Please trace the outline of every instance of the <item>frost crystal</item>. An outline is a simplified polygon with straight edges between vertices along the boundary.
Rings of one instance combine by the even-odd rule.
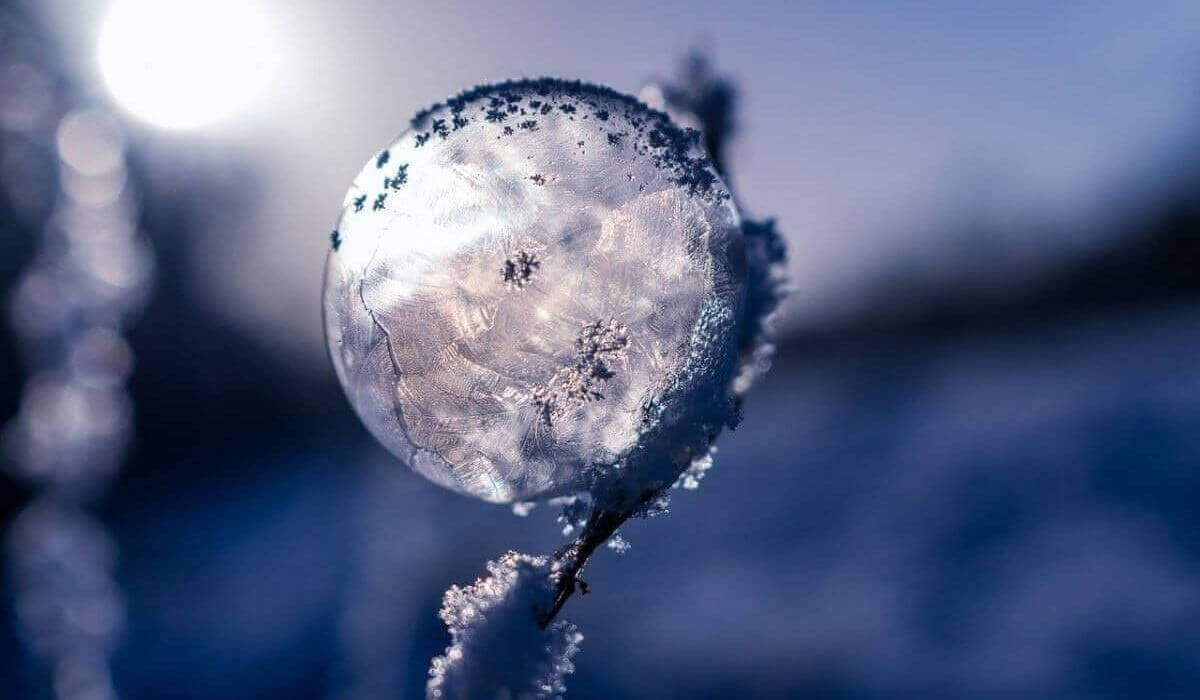
[[[369,160],[348,192],[328,257],[324,298],[326,333],[335,369],[353,407],[374,436],[415,470],[444,486],[494,502],[528,501],[592,490],[614,467],[644,476],[648,489],[670,484],[687,463],[674,463],[665,435],[684,436],[682,448],[700,452],[734,413],[727,394],[737,371],[739,325],[746,292],[746,247],[739,214],[694,131],[681,129],[665,115],[613,90],[544,78],[477,88],[419,114],[408,131]]]
[[[563,508],[556,520],[563,525],[562,534],[567,537],[585,525],[591,508],[591,503],[586,499],[579,497],[567,497],[560,499]]]
[[[706,454],[693,460],[690,464],[680,475],[674,486],[678,488],[693,490],[699,487],[701,481],[713,464],[713,458],[717,448],[713,445]]]
[[[583,638],[574,625],[565,621],[555,622],[543,629],[537,622],[535,611],[549,609],[554,597],[550,559],[511,552],[486,566],[490,575],[466,587],[455,586],[446,592],[440,615],[451,634],[452,644],[431,663],[427,697],[440,700],[527,700],[560,697],[565,691],[565,677],[574,671],[573,659]]]
[[[606,546],[611,550],[618,554],[623,554],[629,551],[633,546],[618,532],[614,532],[606,542]]]

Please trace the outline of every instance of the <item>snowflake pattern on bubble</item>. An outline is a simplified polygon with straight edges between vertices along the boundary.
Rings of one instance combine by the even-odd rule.
[[[544,78],[477,88],[419,114],[408,131],[366,163],[344,200],[344,210],[330,239],[324,294],[325,327],[333,365],[354,409],[375,437],[414,469],[439,484],[492,502],[518,501],[564,495],[587,489],[597,470],[628,467],[638,453],[661,461],[668,449],[646,450],[665,430],[696,434],[671,446],[683,464],[703,452],[729,411],[727,391],[737,365],[736,321],[742,313],[746,261],[740,219],[729,194],[699,142],[698,132],[678,128],[667,116],[610,89]],[[664,477],[669,486],[678,469]]]

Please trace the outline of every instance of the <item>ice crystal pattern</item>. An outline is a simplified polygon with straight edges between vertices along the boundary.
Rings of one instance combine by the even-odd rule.
[[[727,392],[737,368],[746,279],[746,251],[741,222],[728,191],[700,145],[698,132],[678,128],[667,116],[610,89],[544,78],[475,88],[419,114],[406,132],[369,159],[347,194],[327,261],[324,303],[326,332],[333,364],[354,409],[375,437],[419,473],[449,488],[495,502],[524,501],[593,490],[609,469],[637,470],[639,464],[663,464],[660,482],[669,486],[692,454],[701,454],[734,412]]]

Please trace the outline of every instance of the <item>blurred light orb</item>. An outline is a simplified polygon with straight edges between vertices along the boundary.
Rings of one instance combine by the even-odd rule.
[[[584,491],[604,472],[632,469],[640,461],[671,465],[662,478],[667,485],[718,430],[730,411],[727,389],[736,366],[736,334],[743,302],[746,261],[738,212],[694,132],[679,128],[665,115],[608,88],[542,78],[475,88],[417,115],[409,129],[367,162],[346,196],[336,229],[330,233],[323,302],[326,336],[335,370],[352,406],[376,439],[420,474],[451,489],[493,502],[522,501]]]
[[[101,24],[97,56],[102,76],[118,103],[136,117],[162,128],[189,129],[209,124],[245,108],[270,77],[274,55],[269,24],[250,2],[235,0],[116,0]]]

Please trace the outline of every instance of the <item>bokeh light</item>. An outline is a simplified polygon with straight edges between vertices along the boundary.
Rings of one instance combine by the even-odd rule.
[[[166,129],[189,129],[213,123],[246,107],[265,84],[274,67],[274,56],[268,23],[252,4],[225,0],[120,0],[112,6],[101,26],[98,55],[102,76],[119,104],[138,118]]]

